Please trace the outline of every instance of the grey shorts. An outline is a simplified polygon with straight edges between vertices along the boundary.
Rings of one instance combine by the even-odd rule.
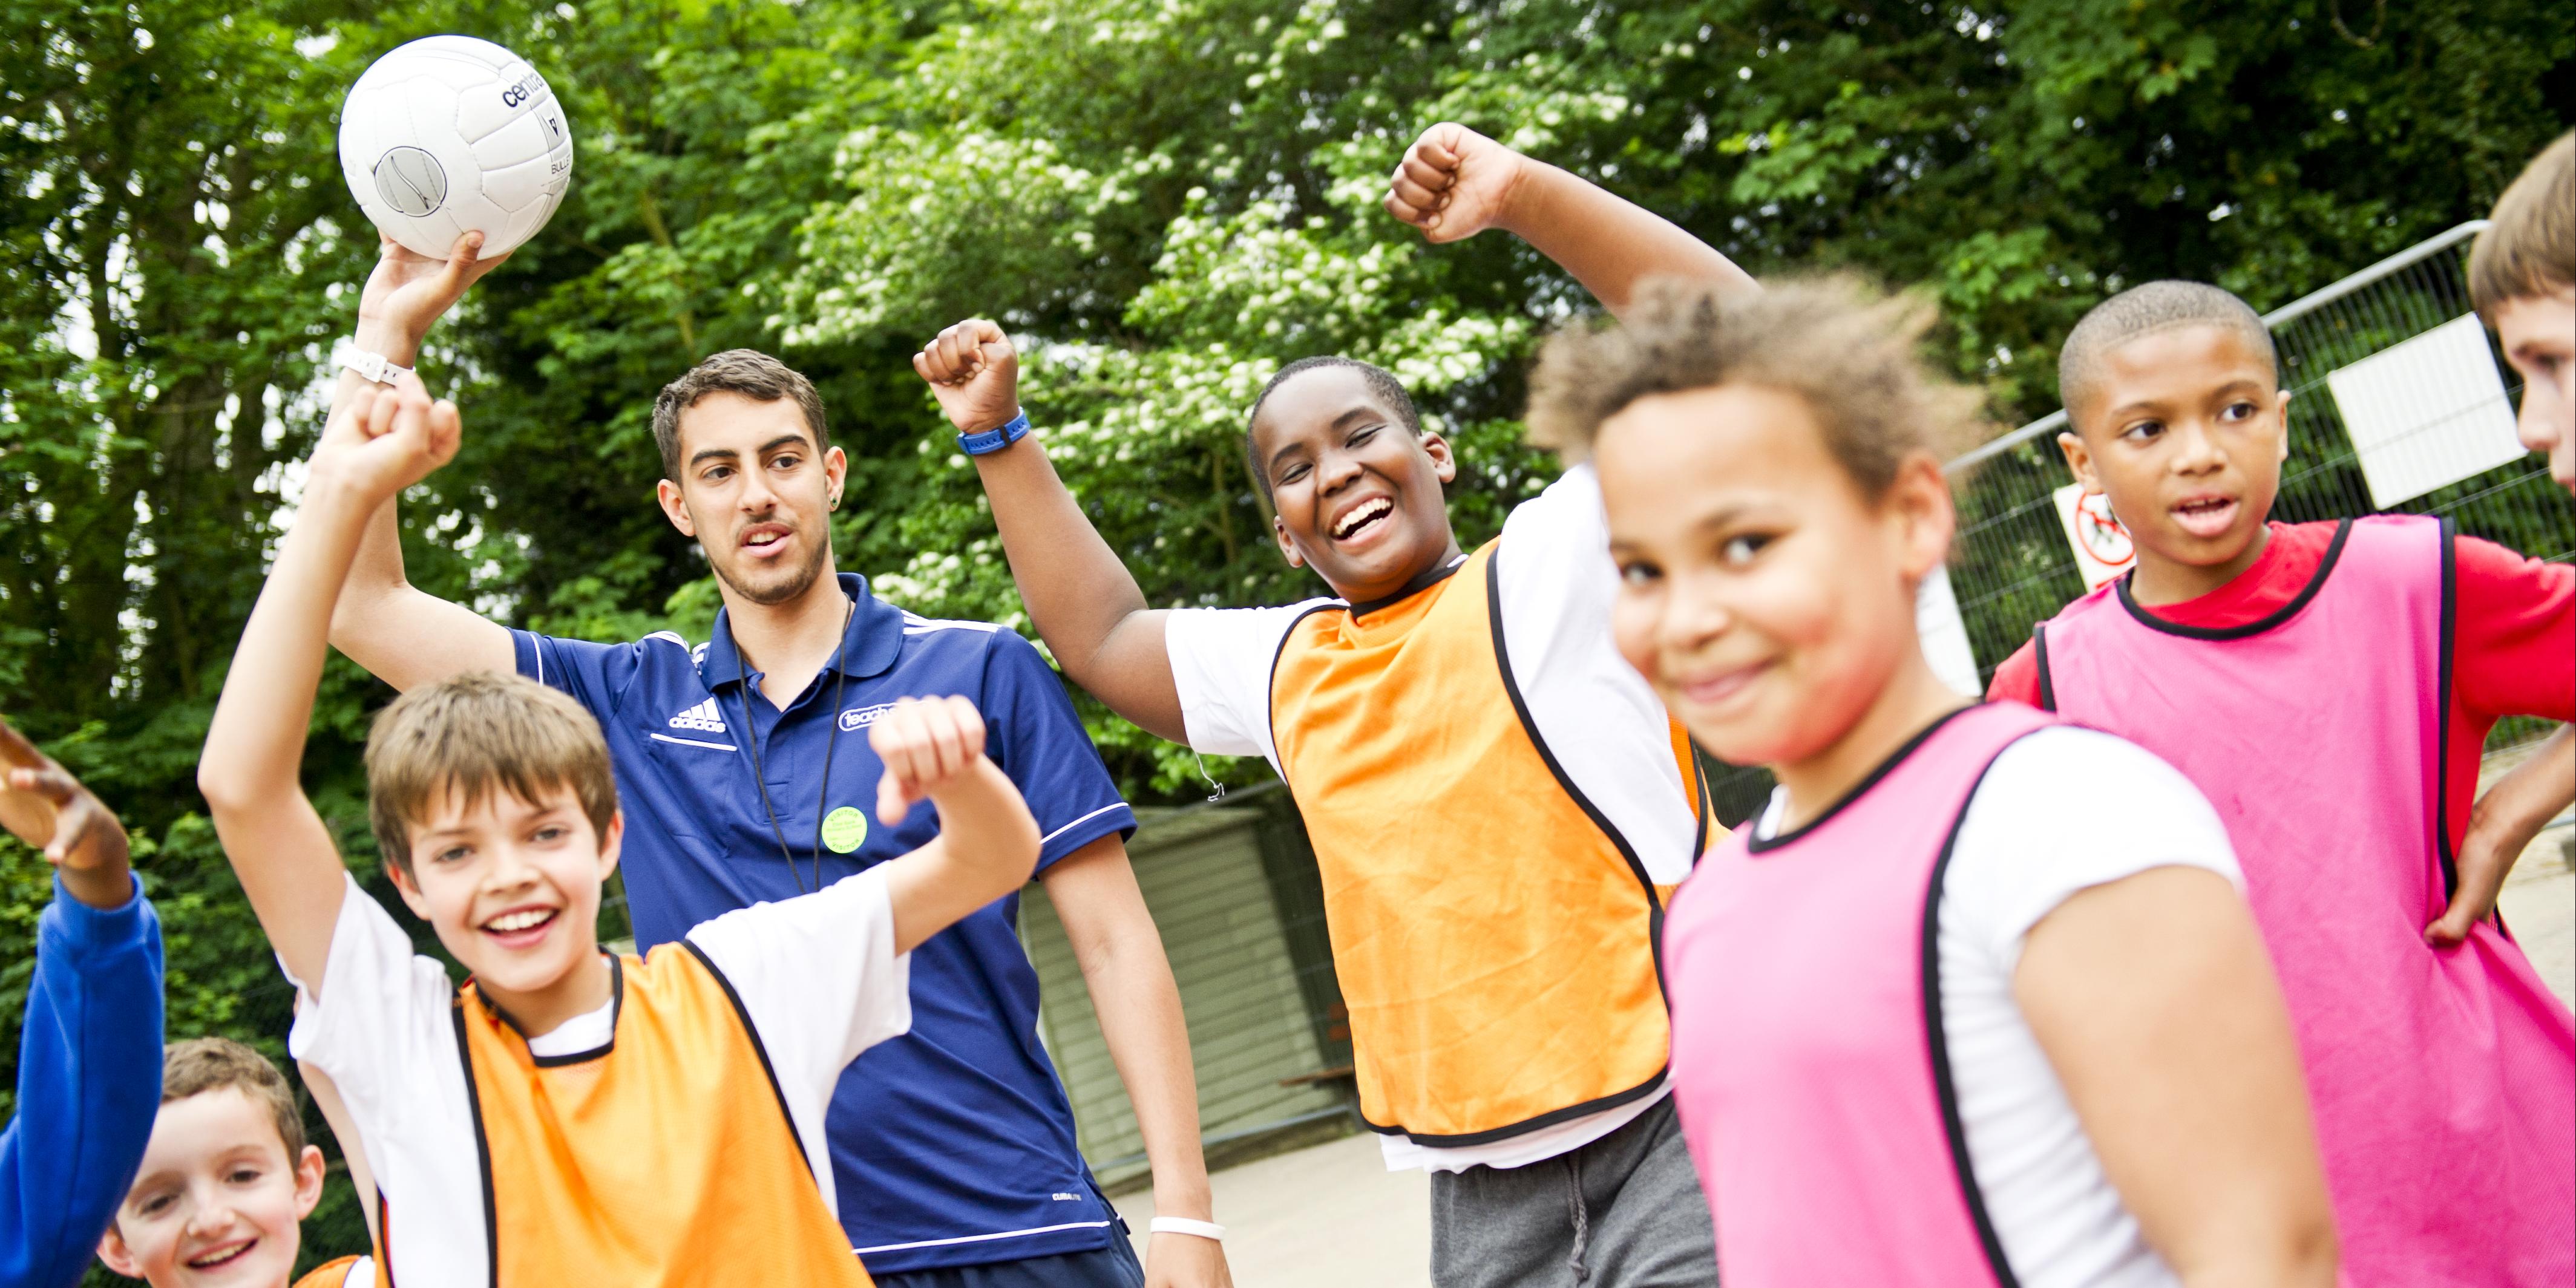
[[[1569,1153],[1516,1168],[1473,1167],[1461,1172],[1431,1173],[1432,1279],[1438,1288],[1709,1288],[1718,1283],[1711,1215],[1683,1142],[1672,1102],[1668,1097],[1617,1131]]]

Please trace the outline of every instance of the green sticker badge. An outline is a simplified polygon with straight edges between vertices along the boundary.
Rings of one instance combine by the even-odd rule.
[[[868,824],[865,816],[859,809],[849,806],[844,806],[833,810],[824,818],[821,830],[822,842],[835,853],[848,854],[858,849],[868,834]]]

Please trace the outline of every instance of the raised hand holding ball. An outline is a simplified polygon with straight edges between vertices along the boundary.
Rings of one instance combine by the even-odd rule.
[[[486,40],[450,35],[413,40],[378,59],[352,86],[341,114],[339,151],[345,180],[375,227],[417,255],[443,260],[461,236],[481,233],[480,257],[495,258],[525,242],[546,224],[568,190],[574,153],[567,118],[542,76],[511,52]]]

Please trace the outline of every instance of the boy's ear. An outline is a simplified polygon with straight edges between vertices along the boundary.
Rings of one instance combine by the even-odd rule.
[[[1436,477],[1445,485],[1455,481],[1458,467],[1453,451],[1443,438],[1435,432],[1424,431],[1419,434],[1420,444],[1425,453],[1434,463]]]
[[[1304,568],[1306,564],[1290,535],[1283,520],[1273,515],[1274,537],[1283,557],[1291,568]]]
[[[2276,463],[2286,462],[2288,450],[2288,433],[2289,427],[2288,412],[2293,396],[2293,391],[2283,389],[2277,394],[2276,413],[2281,423],[2281,431],[2277,448]]]
[[[308,1217],[317,1205],[322,1193],[326,1172],[325,1159],[318,1146],[307,1144],[297,1162],[295,1200],[298,1220]]]
[[[605,883],[615,871],[620,860],[623,832],[622,808],[614,811],[600,839],[600,880]]]
[[[143,1278],[141,1268],[115,1225],[111,1223],[101,1236],[97,1248],[97,1254],[100,1260],[117,1274],[134,1279]]]
[[[2088,448],[2079,434],[2070,430],[2060,432],[2055,439],[2075,479],[2082,486],[2087,494],[2102,494],[2105,490],[2094,470],[2094,463]]]
[[[686,507],[679,483],[666,478],[656,481],[656,498],[668,521],[685,537],[695,538],[694,521]]]
[[[400,866],[388,860],[384,866],[387,875],[408,908],[425,922],[430,918],[425,899],[412,877]]]

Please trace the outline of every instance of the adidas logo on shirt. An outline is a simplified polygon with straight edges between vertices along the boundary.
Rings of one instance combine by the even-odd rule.
[[[668,723],[671,728],[716,733],[727,731],[716,699],[710,698],[669,718]]]

